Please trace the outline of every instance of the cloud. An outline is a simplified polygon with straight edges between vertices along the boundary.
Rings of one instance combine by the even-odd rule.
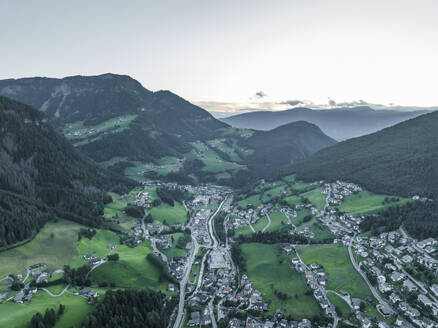
[[[347,102],[340,102],[336,103],[335,101],[335,105],[338,107],[348,107],[363,106],[367,106],[371,105],[371,104],[365,101],[360,99],[360,100],[351,101]],[[330,105],[330,102],[329,103]]]
[[[287,101],[283,101],[278,104],[286,105],[295,106],[302,104],[305,104],[305,101],[299,100],[285,100]]]
[[[336,106],[336,101],[332,99],[329,98],[328,103],[329,106]]]
[[[261,99],[267,96],[267,94],[266,93],[262,91],[259,91],[255,93],[254,98],[257,99]]]

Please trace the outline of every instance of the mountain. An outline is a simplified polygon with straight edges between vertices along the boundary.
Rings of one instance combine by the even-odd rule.
[[[241,114],[221,119],[224,122],[234,127],[241,128],[250,128],[258,130],[269,130],[290,122],[301,121],[305,121],[315,124],[320,127],[323,132],[329,136],[339,141],[372,133],[403,121],[420,115],[425,113],[425,111],[417,111],[405,112],[390,110],[375,110],[367,106],[359,106],[361,107],[328,109],[324,110],[315,110],[307,108],[295,108],[283,111],[260,111]]]
[[[134,187],[134,183],[102,168],[76,151],[64,136],[56,131],[51,125],[45,114],[29,106],[5,97],[0,97],[0,189],[24,196],[26,198],[44,203],[48,206],[62,212],[71,213],[71,217],[92,225],[96,222],[96,217],[102,214],[103,204],[107,197],[105,191],[113,191],[124,192]],[[3,205],[3,210],[9,209],[7,205]]]
[[[106,74],[97,76],[75,76],[59,79],[38,77],[34,78],[0,80],[0,95],[15,99],[32,106],[45,113],[53,124],[64,133],[81,152],[99,162],[114,160],[152,161],[165,156],[179,156],[191,150],[189,142],[215,137],[218,129],[227,127],[226,124],[215,119],[206,111],[167,91],[152,92],[143,87],[140,83],[128,76],[112,74]]]
[[[335,140],[325,135],[316,125],[301,121],[291,123],[281,126],[269,131],[254,131],[251,137],[240,143],[246,147],[255,151],[245,159],[249,168],[253,168],[255,171],[266,173],[275,169],[284,167],[291,164],[304,159],[323,148],[336,144]]]
[[[321,150],[302,162],[295,165],[294,169],[300,178],[308,180],[342,180],[357,183],[374,192],[407,196],[419,195],[438,199],[438,112],[433,112],[398,124],[394,126],[369,135],[356,138],[345,141],[328,148]]]
[[[232,175],[248,167],[258,172],[264,172],[289,164],[333,143],[332,139],[328,138],[317,128],[302,122],[285,126],[266,133],[246,130],[238,131],[232,129],[225,123],[215,119],[211,114],[199,107],[168,91],[153,92],[143,87],[140,83],[128,76],[112,74],[106,74],[97,76],[73,76],[60,79],[48,78],[34,78],[0,80],[0,94],[23,102],[35,107],[44,112],[57,129],[62,132],[81,153],[118,172],[139,171],[146,170],[143,163],[153,163],[157,166],[168,165],[174,171],[178,164],[161,164],[186,158],[199,159],[206,163],[205,167],[194,172],[188,163],[189,171],[180,172],[186,175],[190,174],[209,181],[217,176]],[[205,149],[202,155],[195,142],[200,142]],[[217,160],[224,165],[207,165]],[[222,141],[228,139],[229,144],[225,145]]]

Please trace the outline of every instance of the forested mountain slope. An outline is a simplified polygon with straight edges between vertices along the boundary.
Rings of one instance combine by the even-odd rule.
[[[241,143],[247,147],[255,151],[245,159],[249,168],[252,168],[260,173],[267,173],[273,170],[284,167],[291,164],[304,159],[323,148],[336,144],[336,141],[323,133],[316,125],[301,121],[284,125],[269,131],[255,131],[253,135]]]
[[[320,110],[315,110],[307,108],[294,108],[283,111],[259,111],[241,114],[221,119],[222,121],[227,123],[234,127],[241,128],[249,128],[259,130],[269,130],[288,123],[298,121],[304,121],[315,124],[320,127],[323,132],[329,136],[339,141],[372,133],[403,121],[420,115],[425,113],[425,111],[409,111],[405,112],[393,110],[374,110],[366,105],[361,107],[343,108]]]
[[[61,79],[41,78],[12,79],[0,81],[0,94],[20,101],[33,106],[46,114],[56,127],[63,130],[65,134],[81,152],[99,162],[108,161],[114,158],[123,158],[129,160],[151,161],[166,156],[180,156],[191,149],[189,142],[213,138],[217,135],[217,129],[227,127],[226,124],[215,119],[206,111],[167,91],[152,92],[143,87],[140,83],[128,76],[109,74],[95,76],[74,76]]]
[[[42,201],[48,205],[86,217],[92,217],[101,213],[102,209],[102,203],[108,190],[126,191],[135,186],[133,182],[103,169],[90,160],[79,154],[64,136],[54,130],[44,114],[31,107],[4,97],[0,97],[0,188]]]
[[[294,169],[300,178],[308,180],[334,180],[338,179],[357,183],[372,191],[379,193],[395,194],[405,196],[419,195],[434,198],[438,198],[438,112],[434,112],[401,123],[373,134],[345,141],[320,151],[304,161],[295,165]]]

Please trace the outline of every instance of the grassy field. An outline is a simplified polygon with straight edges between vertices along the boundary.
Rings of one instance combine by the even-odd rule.
[[[336,307],[337,310],[341,312],[342,319],[343,318],[348,318],[352,313],[352,311],[348,304],[342,298],[335,294],[330,292],[326,294],[332,304]]]
[[[259,194],[255,194],[238,202],[238,206],[244,209],[249,205],[252,205],[256,207],[260,205],[261,203]]]
[[[296,177],[295,174],[291,174],[293,175],[289,175],[282,178],[283,181],[290,182],[294,182]]]
[[[308,183],[299,181],[295,181],[293,185],[293,189],[298,190],[304,190],[313,189],[317,188],[317,185],[312,184],[314,183]]]
[[[274,198],[281,196],[284,189],[285,189],[286,185],[282,184],[280,185],[275,187],[267,191],[265,191],[262,197],[262,202],[265,203],[269,202]]]
[[[302,194],[301,195],[309,200],[318,210],[322,210],[324,208],[326,200],[326,195],[322,193],[322,188],[319,187],[317,188]]]
[[[289,205],[289,206],[293,207],[302,203],[301,200],[300,196],[294,195],[284,198],[284,199]]]
[[[187,221],[187,213],[184,207],[180,203],[175,202],[174,207],[162,202],[159,206],[152,208],[149,212],[153,219],[163,222],[165,221],[169,225],[176,223],[180,223],[185,224]]]
[[[124,131],[130,124],[138,115],[135,114],[131,115],[125,115],[114,118],[111,119],[94,126],[84,126],[83,121],[79,121],[68,125],[63,129],[63,132],[66,137],[74,142],[79,140],[79,144],[84,144],[90,141],[89,139],[93,137],[102,132],[109,131],[112,133],[118,133]]]
[[[94,309],[94,306],[87,304],[87,300],[80,297],[68,294],[65,294],[59,297],[52,297],[40,290],[36,295],[34,295],[31,301],[21,304],[9,302],[0,305],[0,327],[17,328],[23,328],[27,327],[33,315],[39,312],[43,314],[47,308],[53,308],[57,311],[60,303],[67,306],[64,314],[57,323],[55,327],[58,328],[62,328],[79,327],[87,314]]]
[[[119,245],[119,239],[118,235],[110,231],[102,230],[98,230],[96,235],[90,240],[86,238],[82,238],[77,247],[77,254],[73,260],[72,265],[77,267],[86,263],[83,254],[89,253],[95,256],[103,258],[109,253],[108,244],[114,244],[119,246],[111,253],[118,253],[120,258],[119,261],[104,263],[93,271],[91,275],[92,279],[97,282],[111,282],[115,283],[117,287],[131,287],[159,289],[164,291],[166,284],[159,284],[159,271],[145,259],[146,255],[153,252],[150,242],[146,241],[133,248],[123,245]]]
[[[270,212],[271,224],[267,230],[265,231],[276,231],[281,229],[282,228],[287,226],[287,220],[286,216],[282,213],[277,211],[275,211],[271,213]],[[283,225],[282,223],[283,221]]]
[[[10,273],[17,274],[21,273],[24,274],[30,265],[38,263],[43,263],[48,265],[49,270],[61,269],[65,264],[69,264],[76,254],[76,250],[77,234],[81,226],[80,225],[69,221],[59,220],[59,222],[50,222],[45,225],[33,240],[19,247],[0,253],[0,278]]]
[[[363,299],[368,296],[372,296],[372,294],[362,277],[355,270],[351,262],[348,254],[348,250],[346,247],[333,244],[322,244],[320,245],[303,245],[297,246],[300,256],[304,262],[308,265],[312,263],[316,263],[323,266],[325,270],[328,274],[330,279],[327,288],[333,290],[338,291],[343,290],[349,292],[351,296]]]
[[[247,260],[247,274],[250,280],[253,281],[255,288],[261,292],[265,301],[270,302],[270,310],[269,314],[274,314],[277,308],[281,308],[285,310],[287,314],[293,316],[294,319],[308,318],[321,313],[321,309],[312,295],[308,296],[304,294],[309,290],[301,276],[294,268],[289,265],[290,261],[286,254],[281,251],[278,245],[272,245],[253,243],[240,245]],[[287,294],[290,297],[285,301],[280,300],[273,291],[280,291]]]
[[[264,227],[268,224],[268,220],[266,216],[262,216],[254,225],[253,223],[253,227],[256,233],[257,232],[262,231]],[[253,232],[250,226],[245,226],[240,228],[235,231],[235,235],[236,237],[240,235],[251,235]]]
[[[241,159],[237,153],[236,152],[234,148],[229,146],[220,140],[219,139],[215,139],[213,140],[207,141],[208,145],[212,146],[229,155],[232,161],[237,162],[241,161]]]
[[[197,152],[191,151],[190,156],[197,158],[203,161],[205,165],[201,170],[216,173],[223,172],[229,170],[234,170],[246,167],[245,166],[234,162],[229,162],[221,159],[219,155],[205,144],[201,142],[196,142],[192,144],[194,148]]]
[[[367,191],[362,191],[362,192],[345,197],[344,202],[338,207],[340,211],[347,213],[356,214],[360,214],[375,213],[391,206],[400,205],[404,204],[410,201],[409,199],[400,197],[398,202],[393,202],[382,204],[382,203],[386,197],[391,197],[393,196],[381,195],[373,194]]]
[[[178,256],[185,256],[187,255],[187,251],[184,249],[178,248],[175,246],[177,243],[178,239],[184,236],[184,234],[182,233],[174,233],[170,235],[173,237],[173,243],[171,247],[166,249],[161,249],[161,250],[168,258],[170,261],[173,257]]]
[[[306,216],[311,214],[310,210],[308,209],[302,209],[304,210],[297,211],[297,217],[291,217],[291,220],[293,224],[297,226],[298,229],[303,223],[303,218]],[[299,228],[298,230],[300,230]]]

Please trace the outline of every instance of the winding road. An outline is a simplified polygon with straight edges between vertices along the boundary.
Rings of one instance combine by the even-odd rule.
[[[39,289],[44,291],[48,293],[50,296],[55,297],[59,297],[63,295],[68,289],[70,286],[70,284],[68,284],[60,294],[54,294],[47,289],[45,288],[39,288]]]
[[[271,224],[271,222],[272,222],[270,217],[268,212],[266,215],[266,216],[268,220],[268,221],[267,225],[263,228],[262,233],[263,233],[268,229]]]

